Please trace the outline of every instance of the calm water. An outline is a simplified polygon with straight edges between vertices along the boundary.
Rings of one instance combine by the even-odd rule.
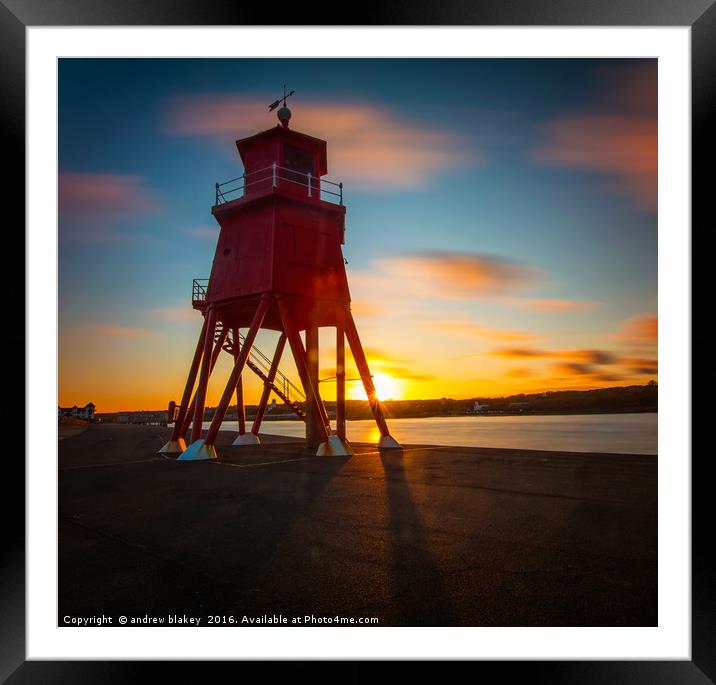
[[[570,415],[554,416],[477,416],[404,419],[389,419],[390,432],[400,443],[528,449],[585,452],[657,454],[657,413],[640,413],[632,414]],[[367,420],[347,421],[347,437],[351,442],[377,442],[378,433],[374,422]],[[305,436],[304,423],[297,421],[263,421],[262,433],[298,437]],[[221,430],[236,430],[236,422],[224,422]]]

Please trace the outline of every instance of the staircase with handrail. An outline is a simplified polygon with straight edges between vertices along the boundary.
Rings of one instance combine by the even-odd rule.
[[[254,345],[245,364],[261,379],[264,384],[268,384],[272,390],[300,419],[305,420],[305,395],[281,370],[277,370],[273,382],[269,382],[269,374],[271,366],[271,360]],[[232,333],[229,329],[222,347],[226,351],[234,355],[234,342]],[[223,324],[218,321],[215,336],[215,342],[223,335]],[[245,344],[245,337],[239,332],[239,344]]]

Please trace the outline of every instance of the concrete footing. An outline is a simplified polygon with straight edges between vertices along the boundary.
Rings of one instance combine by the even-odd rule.
[[[185,451],[178,457],[177,461],[195,461],[216,459],[217,455],[216,450],[213,444],[207,445],[203,439],[199,439],[187,447]]]
[[[176,441],[170,440],[161,448],[158,451],[159,454],[178,454],[183,452],[186,448],[186,444],[183,438]]]
[[[380,449],[402,449],[402,447],[392,436],[388,435],[383,435],[379,440],[377,446]]]
[[[349,456],[353,455],[353,451],[350,445],[347,441],[342,439],[337,435],[329,435],[327,442],[322,443],[317,450],[316,456]]]
[[[247,432],[242,434],[239,434],[233,442],[232,445],[236,446],[257,445],[262,444],[258,436],[251,432]]]

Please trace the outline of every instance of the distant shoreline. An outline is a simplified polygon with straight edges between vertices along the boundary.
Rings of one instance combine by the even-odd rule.
[[[521,394],[495,398],[479,397],[468,399],[443,398],[415,400],[382,400],[387,416],[393,418],[433,418],[449,416],[528,416],[645,413],[654,413],[658,411],[658,387],[655,382],[642,386],[626,386],[583,391],[558,391],[529,394]],[[96,413],[103,421],[116,422],[134,422],[166,420],[167,411],[163,409]],[[347,400],[346,405],[346,420],[370,419],[372,414],[367,400]],[[289,408],[279,402],[269,407],[264,417],[265,421],[292,420],[295,416]],[[326,401],[325,405],[329,417],[335,416],[336,401]],[[247,405],[245,409],[247,420],[253,420],[257,405]],[[224,420],[236,420],[236,406],[230,408]],[[213,419],[214,407],[208,407],[204,416],[205,421]]]
[[[603,415],[658,414],[658,409],[631,408],[631,409],[587,411],[583,410],[561,411],[533,411],[454,414],[432,414],[389,416],[389,420],[404,420],[450,418],[504,418],[539,416],[580,416]],[[285,413],[276,415],[264,415],[262,422],[302,422],[303,420],[292,414]],[[130,420],[120,421],[112,420],[115,414],[99,416],[103,423],[143,423],[143,421]],[[153,414],[165,416],[166,412],[159,411],[153,412],[140,412],[121,412],[117,414],[141,417],[146,414]],[[227,414],[221,423],[238,422],[237,416]],[[360,416],[347,418],[347,422],[371,420],[371,417]],[[252,414],[247,414],[245,420],[247,424],[251,424],[256,416]],[[147,422],[165,425],[167,421],[156,418]],[[211,421],[211,416],[205,416],[203,421],[207,422]],[[335,420],[335,415],[329,414],[329,420]]]
[[[484,413],[452,414],[406,415],[389,417],[393,419],[443,418],[463,418],[472,417],[476,418],[491,417],[538,416],[562,416],[585,415],[604,415],[627,414],[658,413],[658,408],[626,408],[628,409],[587,411],[583,410],[559,411],[524,411]],[[296,417],[288,415],[272,416],[265,415],[262,421],[291,420],[301,420]],[[347,421],[367,420],[369,417],[350,417]],[[252,420],[253,417],[246,416],[246,421]],[[228,417],[228,420],[238,420],[234,417]]]

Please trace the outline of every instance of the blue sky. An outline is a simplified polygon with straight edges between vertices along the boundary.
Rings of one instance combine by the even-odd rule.
[[[107,409],[160,407],[180,393],[200,323],[189,303],[191,278],[208,276],[218,233],[211,212],[214,183],[242,173],[233,140],[276,125],[266,106],[281,93],[284,82],[293,90],[291,127],[328,140],[328,178],[344,181],[347,210],[346,258],[357,319],[377,372],[404,371],[397,397],[471,396],[559,388],[641,383],[656,377],[657,243],[656,182],[656,62],[652,60],[369,60],[61,59],[59,67],[59,137],[60,401],[71,404],[90,400]]]

